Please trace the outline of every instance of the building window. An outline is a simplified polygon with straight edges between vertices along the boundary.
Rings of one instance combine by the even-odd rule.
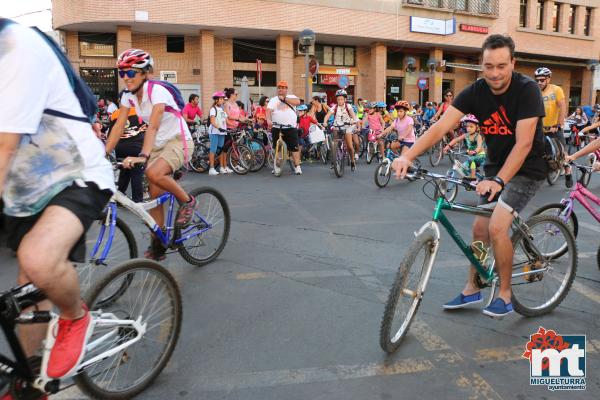
[[[166,48],[168,53],[184,53],[185,49],[185,41],[184,36],[167,36],[166,39]]]
[[[79,42],[80,57],[116,57],[116,34],[112,33],[102,33],[78,32]]]
[[[571,35],[575,33],[576,15],[576,6],[570,4],[569,9],[569,24],[568,31]]]
[[[468,2],[468,0],[455,0],[454,5],[454,9],[458,11],[468,11],[469,7]]]
[[[276,64],[276,42],[274,41],[251,40],[243,39],[237,39],[233,38],[233,62],[240,62],[255,63],[258,58],[264,63]]]
[[[347,66],[352,67],[355,65],[355,48],[353,47],[329,46],[327,45],[315,44],[315,55],[319,63],[323,65]]]
[[[536,29],[541,30],[544,28],[544,22],[543,24],[544,18],[544,5],[545,1],[543,0],[538,0],[537,3],[537,18]]]
[[[99,98],[107,98],[115,101],[118,95],[117,70],[113,68],[80,68],[80,75],[83,80],[91,89],[94,94]]]
[[[561,4],[559,3],[555,3],[553,4],[552,23],[552,30],[555,32],[559,32],[560,18],[560,8]]]
[[[526,27],[527,23],[527,12],[528,0],[520,0],[520,7],[519,26],[522,27]]]
[[[244,76],[246,76],[248,80],[250,87],[254,86],[258,87],[258,81],[257,74],[256,70],[233,70],[233,86],[241,86],[241,82]],[[261,79],[261,86],[266,87],[272,86],[272,87],[276,86],[276,72],[272,71],[263,71]]]
[[[589,36],[590,34],[590,28],[591,20],[592,8],[586,7],[585,14],[584,30],[584,35]]]
[[[386,64],[387,62],[386,68],[393,70],[403,70],[403,63],[404,55],[400,49],[396,49],[388,46],[387,51],[387,57]]]

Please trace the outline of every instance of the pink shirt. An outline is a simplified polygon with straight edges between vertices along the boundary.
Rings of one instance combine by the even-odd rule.
[[[201,109],[197,106],[193,106],[191,103],[187,103],[189,104],[186,104],[182,112],[182,114],[186,116],[188,119],[193,120],[197,115],[201,120],[202,116],[202,113]]]
[[[394,122],[394,129],[398,132],[398,141],[404,141],[410,143],[414,143],[416,139],[415,136],[413,126],[414,128],[414,122],[412,118],[406,115],[403,119],[397,118]]]
[[[374,114],[367,114],[368,123],[371,130],[380,132],[384,129],[383,128],[381,124],[381,114],[377,113],[372,113]]]
[[[226,124],[228,129],[236,129],[239,125],[239,121],[236,120],[240,118],[241,113],[241,109],[239,107],[235,102],[231,102],[227,101],[224,107],[228,117]]]

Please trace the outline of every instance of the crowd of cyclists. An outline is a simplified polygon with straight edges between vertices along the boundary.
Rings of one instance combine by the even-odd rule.
[[[336,102],[328,106],[319,96],[306,101],[288,92],[288,82],[278,81],[276,97],[260,99],[257,106],[245,111],[234,87],[215,92],[206,115],[198,106],[198,95],[191,95],[186,105],[174,85],[153,80],[153,58],[142,49],[129,49],[118,56],[117,68],[126,88],[116,105],[109,101],[98,102],[99,111],[90,127],[60,63],[42,40],[26,28],[16,25],[0,32],[0,40],[13,46],[0,59],[2,70],[14,72],[0,78],[3,90],[0,125],[0,187],[8,220],[5,227],[20,265],[19,285],[30,281],[44,291],[60,313],[54,346],[46,362],[48,377],[56,379],[71,375],[83,358],[91,327],[90,313],[80,297],[77,277],[70,261],[75,260],[85,231],[99,216],[115,189],[113,170],[104,155],[115,153],[126,172],[119,175],[118,190],[125,191],[131,182],[133,201],[142,201],[143,180],[147,178],[150,197],[155,198],[168,190],[180,203],[175,223],[178,228],[188,226],[197,202],[173,177],[198,154],[199,136],[208,135],[208,176],[231,174],[244,162],[241,151],[236,164],[227,159],[229,148],[239,137],[248,136],[263,146],[272,146],[281,135],[289,150],[293,174],[302,175],[302,162],[311,158],[311,148],[325,131],[345,144],[353,172],[367,141],[374,140],[381,154],[388,149],[399,154],[393,165],[399,177],[405,176],[411,162],[436,143],[445,140],[444,152],[462,142],[468,157],[462,168],[471,178],[482,165],[487,177],[476,184],[481,204],[498,201],[491,219],[477,218],[473,228],[474,240],[492,243],[501,278],[499,297],[483,312],[491,316],[503,316],[513,311],[510,301],[510,275],[513,253],[507,233],[514,214],[521,211],[535,193],[546,171],[543,155],[542,132],[568,148],[562,129],[567,125],[585,135],[600,127],[598,106],[592,112],[584,106],[568,118],[563,90],[551,83],[552,72],[543,66],[534,72],[542,97],[530,78],[514,71],[514,41],[501,35],[491,35],[483,45],[484,78],[467,87],[454,101],[453,91],[446,91],[442,104],[427,102],[424,106],[401,99],[392,105],[360,99],[352,105],[344,88],[335,92]],[[572,156],[564,154],[559,161],[568,187],[572,182],[568,161],[600,149],[600,139],[589,138]],[[470,275],[463,292],[443,307],[451,309],[482,301]],[[45,333],[44,327],[27,332],[26,356],[34,355]],[[162,261],[165,250],[154,236],[144,257]],[[149,212],[160,227],[164,225],[164,208],[156,207]],[[33,105],[26,93],[42,93]],[[478,103],[485,95],[493,100]],[[51,310],[50,302],[39,309]],[[500,134],[502,128],[515,134]],[[105,142],[95,140],[93,132]],[[146,166],[143,173],[136,165]]]

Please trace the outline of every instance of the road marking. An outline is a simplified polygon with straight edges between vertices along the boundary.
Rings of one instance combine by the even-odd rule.
[[[341,269],[336,270],[305,271],[272,272],[257,272],[236,274],[236,280],[250,280],[277,277],[283,277],[295,279],[327,278],[336,277],[350,277],[354,276],[350,271]]]
[[[432,351],[449,350],[450,346],[439,336],[434,334],[432,329],[424,321],[417,319],[412,322],[409,332],[413,334],[416,338],[423,346],[426,350],[432,352]]]
[[[457,386],[469,390],[472,394],[467,398],[470,400],[487,399],[503,399],[478,373],[473,373],[472,375],[468,376],[461,374],[456,381]]]
[[[432,362],[421,358],[415,359],[403,359],[390,364],[384,363],[374,363],[350,365],[339,365],[323,367],[275,370],[212,376],[200,376],[195,379],[194,390],[209,391],[230,391],[244,389],[275,387],[286,385],[339,381],[380,376],[386,376],[411,374],[429,371],[435,368]]]
[[[585,222],[579,222],[579,226],[581,226],[598,233],[600,233],[600,228],[596,225]]]
[[[580,294],[597,303],[600,303],[600,293],[596,290],[592,289],[587,286],[576,280],[574,280],[572,284],[572,289],[573,289]]]
[[[525,341],[523,345],[519,345],[507,347],[489,348],[477,350],[473,360],[479,363],[490,363],[523,360],[522,355],[525,350]],[[586,353],[600,353],[600,340],[593,339],[595,340],[588,340],[586,344]]]

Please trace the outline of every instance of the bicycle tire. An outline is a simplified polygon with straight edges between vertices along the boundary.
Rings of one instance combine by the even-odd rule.
[[[379,340],[380,346],[386,353],[391,354],[397,350],[409,329],[413,319],[420,305],[426,284],[430,275],[429,271],[433,266],[435,259],[431,260],[434,255],[433,247],[437,236],[431,228],[427,228],[416,237],[407,251],[399,267],[393,284],[390,290],[381,322]],[[410,294],[406,296],[405,290],[410,280],[408,276],[413,268],[418,256],[422,249],[425,252],[423,262],[420,271],[414,270],[418,276],[417,286],[412,290],[414,294]],[[413,298],[408,302],[409,306],[404,317],[401,319],[401,323],[398,329],[394,329],[394,318],[401,299],[401,294],[403,298]]]
[[[265,166],[266,160],[266,152],[263,143],[255,139],[250,139],[247,145],[253,155],[254,162],[250,168],[250,172],[257,172],[261,170]]]
[[[207,256],[200,258],[191,254],[190,250],[192,247],[185,244],[194,239],[191,238],[183,242],[177,249],[184,260],[193,265],[200,266],[206,265],[214,261],[222,252],[227,242],[230,231],[231,218],[230,214],[230,210],[227,202],[223,195],[216,189],[209,187],[200,187],[191,191],[190,195],[195,197],[200,207],[206,204],[205,200],[198,197],[202,194],[207,193],[215,197],[221,208],[223,213],[224,229],[220,240],[214,251]],[[189,233],[189,225],[187,228],[175,227],[175,238],[180,238],[183,232]],[[208,210],[216,210],[212,204],[208,204]],[[198,240],[203,240],[204,234],[197,236]],[[192,219],[192,226],[194,223],[194,219]],[[206,219],[207,215],[202,216]]]
[[[429,160],[432,167],[435,167],[439,165],[443,156],[443,142],[441,141],[436,144],[433,145],[430,152],[429,153]]]
[[[328,156],[328,151],[325,142],[321,142],[319,146],[319,153],[320,159],[323,164],[327,164]]]
[[[103,265],[97,265],[94,260],[90,260],[83,264],[76,264],[81,292],[84,293],[91,288],[95,279],[93,273],[100,269],[104,269],[134,258],[138,258],[138,252],[137,243],[131,230],[125,222],[117,216],[116,218],[115,235],[105,261]],[[125,280],[122,286],[117,288],[113,293],[100,301],[100,305],[104,306],[112,303],[125,291],[131,282],[131,280]],[[112,248],[115,244],[120,245],[126,244],[125,253],[122,255],[126,258],[111,258],[111,252],[113,257],[118,257],[116,250]],[[102,254],[107,244],[108,233],[106,229],[97,251],[97,255]],[[106,212],[103,217],[95,221],[94,224],[104,224],[106,217]],[[96,236],[94,244],[101,238]],[[121,235],[125,238],[124,242],[120,236]]]
[[[371,164],[372,161],[375,154],[375,144],[372,142],[368,142],[367,147],[366,160],[367,164]]]
[[[447,201],[452,202],[456,199],[458,191],[458,185],[451,182],[442,181],[439,181],[440,187],[443,191],[443,195]],[[447,171],[447,176],[455,178],[455,170],[451,169]]]
[[[598,269],[600,269],[600,247],[599,245],[597,252],[597,261]]]
[[[276,144],[274,163],[274,175],[279,178],[283,172],[283,166],[287,159],[287,146],[283,140],[278,140]]]
[[[227,155],[227,162],[229,166],[236,174],[243,175],[247,174],[249,171],[249,166],[245,162],[248,158],[249,149],[242,145],[237,145],[237,151],[235,151],[233,146],[229,148]]]
[[[358,133],[359,147],[359,158],[363,158],[362,157],[365,152],[366,148],[365,141],[363,135],[359,134]]]
[[[341,178],[344,173],[344,164],[345,158],[342,150],[338,141],[334,141],[332,148],[333,167],[336,177]]]
[[[201,173],[207,171],[209,167],[208,156],[209,152],[209,148],[203,143],[196,143],[195,148],[189,163],[190,167],[193,171]]]
[[[557,203],[552,203],[543,206],[534,211],[531,216],[541,215],[549,211],[548,215],[552,215],[557,216],[563,220],[566,224],[572,231],[575,238],[577,238],[578,232],[578,219],[574,211],[572,209],[568,221],[564,221],[564,217],[561,216],[561,214],[564,210],[566,206],[565,204]],[[550,257],[555,258],[561,257],[567,251],[566,242],[564,247],[554,255],[549,255]]]
[[[560,175],[560,169],[553,171],[549,171],[546,177],[547,181],[549,185],[554,185],[557,181]]]
[[[523,294],[523,298],[528,299],[534,296],[534,290],[538,288],[529,286],[538,282],[551,280],[553,275],[557,273],[556,263],[549,271],[534,275],[532,280],[528,279],[532,275],[528,275],[512,278],[512,303],[515,311],[524,316],[531,317],[547,314],[559,305],[568,293],[576,275],[577,265],[577,248],[575,238],[571,230],[558,216],[545,215],[543,214],[530,217],[525,223],[529,228],[529,233],[531,236],[536,225],[545,224],[542,231],[548,231],[547,225],[552,224],[562,233],[567,244],[568,248],[572,249],[571,253],[566,261],[570,264],[565,274],[566,275],[557,291],[546,303],[533,307],[534,306],[525,305],[523,300],[519,300],[520,295]],[[520,231],[516,231],[513,235],[512,242],[515,253],[513,260],[513,271],[520,269],[522,264],[518,261],[517,252],[521,249],[527,259],[527,265],[522,267],[530,266],[528,271],[531,271],[531,266],[536,266],[538,262],[544,264],[546,257],[542,256],[544,260],[530,259],[534,257],[532,249],[528,241],[523,242],[520,246],[521,239],[525,239]],[[527,289],[522,292],[515,289],[523,284],[527,284]],[[547,290],[542,288],[541,293],[547,293]],[[556,261],[559,259],[555,258],[549,261]],[[538,279],[535,275],[539,275]]]
[[[94,374],[94,367],[102,365],[107,359],[89,367],[73,378],[75,382],[82,392],[93,398],[116,400],[129,399],[140,393],[152,383],[164,368],[168,362],[178,341],[180,333],[182,320],[182,304],[181,293],[176,281],[166,269],[156,262],[148,259],[134,259],[121,264],[100,282],[85,296],[84,300],[92,312],[100,308],[95,302],[102,290],[119,279],[133,275],[142,279],[152,274],[155,278],[151,284],[157,283],[152,289],[157,289],[158,285],[162,285],[168,293],[172,311],[167,325],[167,329],[159,328],[159,337],[167,336],[167,341],[164,349],[153,362],[143,361],[142,370],[145,374],[137,380],[125,379],[132,382],[130,386],[113,390],[101,387],[97,379],[104,371]],[[152,315],[148,308],[152,307],[151,302],[133,301],[129,304],[124,301],[116,310],[121,318],[125,312],[128,318],[135,320],[142,317],[142,323],[147,323],[148,329],[140,341],[128,347],[109,359],[116,358],[117,362],[108,364],[114,368],[128,365],[127,373],[131,372],[131,366],[134,362],[135,350],[144,347],[140,353],[147,357],[153,344],[149,344],[147,338],[153,333],[158,324],[151,324]],[[123,340],[123,335],[127,335],[126,328],[120,328],[117,333],[117,340]],[[132,289],[140,287],[136,280],[127,292],[132,291],[131,298],[136,299]],[[140,295],[151,295],[159,290],[147,290],[146,293],[141,291]],[[91,341],[96,333],[102,335],[102,328],[95,327]],[[161,316],[167,302],[161,302],[155,305],[161,308]],[[127,305],[131,308],[130,313],[126,309]],[[103,313],[111,310],[102,308]],[[95,354],[91,354],[85,355],[91,357]],[[142,289],[146,288],[144,283]],[[137,310],[138,306],[143,308]]]
[[[577,171],[577,173],[583,174],[582,175],[578,181],[585,187],[587,188],[591,180],[592,172],[587,170],[586,170],[582,172],[581,171]]]
[[[391,177],[391,173],[390,169],[387,169],[387,163],[382,162],[377,168],[376,168],[374,177],[375,183],[379,188],[383,188],[386,187],[389,182]],[[383,168],[387,170],[385,174],[381,173]]]

